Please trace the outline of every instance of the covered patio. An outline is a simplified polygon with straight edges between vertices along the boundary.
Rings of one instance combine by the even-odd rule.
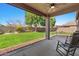
[[[50,40],[44,40],[37,43],[31,44],[33,45],[26,46],[22,48],[16,50],[5,54],[2,56],[60,56],[56,51],[56,46],[59,39],[61,42],[64,42],[66,38],[66,36],[55,36],[50,38],[52,39]],[[79,49],[77,49],[74,56],[79,56]]]
[[[50,20],[49,22],[50,18],[50,17],[55,16],[61,15],[71,12],[76,12],[77,14],[76,18],[77,22],[77,27],[76,31],[79,31],[79,4],[77,3],[10,3],[10,5],[15,6],[15,7],[23,9],[23,10],[31,12],[36,14],[40,16],[44,16],[44,17],[46,20],[46,30],[45,34],[46,32],[45,37],[46,40],[41,41],[32,45],[19,49],[16,50],[12,52],[5,54],[3,55],[15,55],[15,56],[19,55],[23,56],[21,55],[28,56],[26,55],[33,56],[34,54],[34,56],[38,55],[36,56],[55,56],[59,55],[56,51],[56,47],[58,39],[59,40],[63,42],[64,40],[65,42],[66,36],[54,36],[50,38]],[[79,55],[78,53],[78,49],[76,53],[75,54],[75,55]]]

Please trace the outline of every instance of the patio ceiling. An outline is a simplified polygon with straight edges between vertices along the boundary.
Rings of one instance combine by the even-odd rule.
[[[25,10],[29,11],[38,15],[47,16],[55,16],[60,15],[71,12],[79,10],[79,3],[56,3],[54,4],[55,8],[50,8],[51,4],[52,3],[8,3],[11,5],[15,6],[24,10]]]

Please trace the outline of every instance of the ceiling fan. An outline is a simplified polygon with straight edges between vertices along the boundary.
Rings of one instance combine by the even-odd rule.
[[[48,11],[49,14],[51,11],[54,11],[55,5],[55,3],[51,3],[51,5],[49,2],[49,7],[50,7]]]
[[[55,4],[53,3],[51,3],[50,6],[50,8],[55,8]]]

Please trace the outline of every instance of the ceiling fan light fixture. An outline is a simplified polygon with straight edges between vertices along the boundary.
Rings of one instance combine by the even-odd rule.
[[[55,6],[51,6],[52,9],[56,7]]]
[[[55,8],[54,3],[53,5],[52,3],[50,8]]]

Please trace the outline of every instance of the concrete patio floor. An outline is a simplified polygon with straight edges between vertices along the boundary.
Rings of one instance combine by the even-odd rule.
[[[4,55],[2,56],[60,56],[56,51],[56,49],[57,41],[60,40],[63,42],[65,41],[66,37],[64,36],[55,36],[50,38],[52,39],[50,40],[44,40],[29,46],[27,46],[23,48],[21,48],[11,52]],[[78,51],[79,53],[79,49],[77,49],[75,55],[76,56],[78,56],[79,55]]]

